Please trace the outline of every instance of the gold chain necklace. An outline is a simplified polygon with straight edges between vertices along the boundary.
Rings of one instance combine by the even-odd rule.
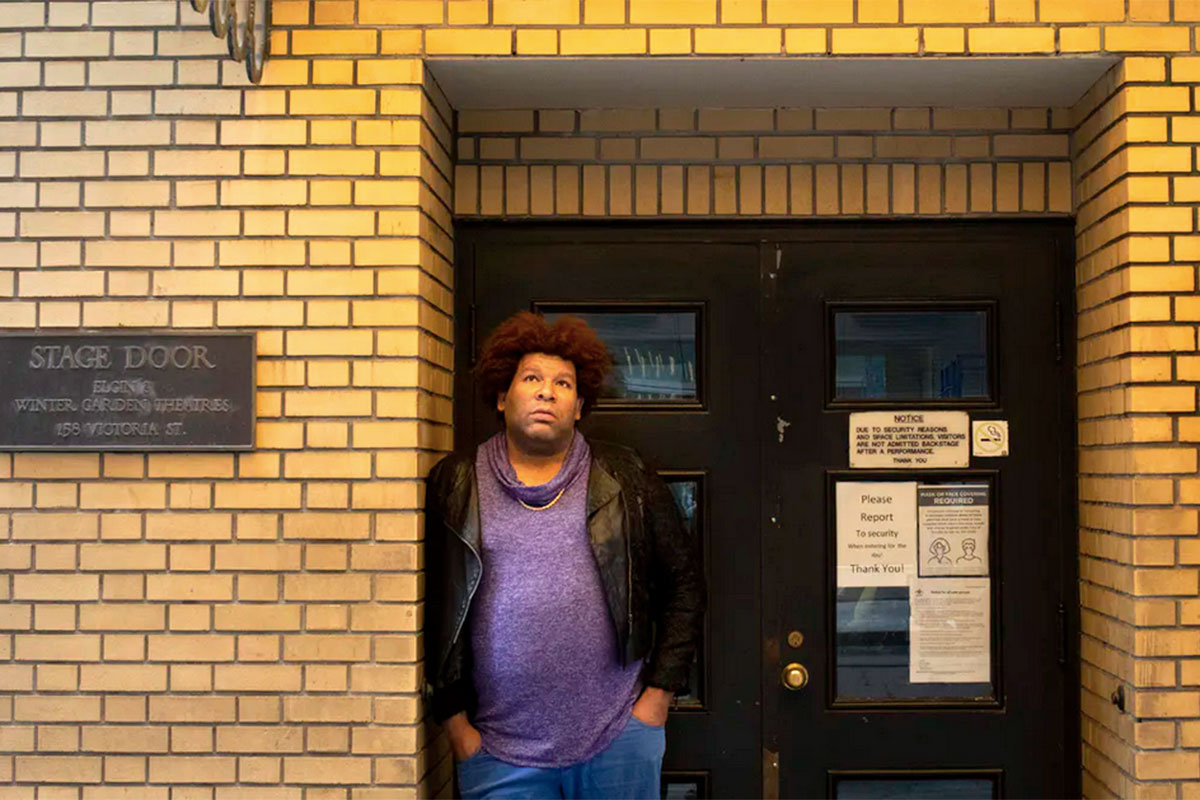
[[[532,511],[543,511],[550,508],[556,504],[565,492],[566,486],[555,495],[553,499],[546,504],[541,506],[535,506],[527,503],[517,498],[519,503],[525,508]]]

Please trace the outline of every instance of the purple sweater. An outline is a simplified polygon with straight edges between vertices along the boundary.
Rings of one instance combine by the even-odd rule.
[[[478,448],[476,462],[482,533],[483,576],[473,602],[470,621],[475,685],[480,704],[472,723],[479,729],[487,753],[519,766],[561,767],[589,760],[622,732],[640,688],[641,662],[621,668],[614,628],[587,532],[585,507],[591,454],[583,436],[577,433],[559,476],[541,487],[524,487],[507,460],[503,433]],[[537,512],[523,507],[516,497],[543,504],[561,488],[565,491],[553,506]]]

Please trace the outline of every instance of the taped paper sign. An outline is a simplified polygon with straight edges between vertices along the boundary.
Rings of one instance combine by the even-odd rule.
[[[910,574],[915,573],[917,538],[916,482],[848,482],[836,483],[837,587],[888,586],[907,586]]]
[[[909,683],[986,683],[991,681],[990,581],[986,579],[926,579],[913,576],[910,585],[910,654]]]
[[[989,572],[988,558],[989,548],[989,485],[921,485],[917,489],[919,532],[919,561],[918,574],[922,577],[951,576],[987,576]]]

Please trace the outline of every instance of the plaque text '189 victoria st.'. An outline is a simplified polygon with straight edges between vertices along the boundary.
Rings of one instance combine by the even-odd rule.
[[[6,335],[0,337],[0,450],[251,450],[254,442],[255,344],[254,334],[138,334]]]

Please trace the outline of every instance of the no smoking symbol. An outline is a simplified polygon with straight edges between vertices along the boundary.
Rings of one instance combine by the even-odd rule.
[[[994,457],[1007,456],[1009,452],[1009,435],[1008,422],[1004,420],[984,420],[972,422],[972,429],[973,455],[977,457]]]

